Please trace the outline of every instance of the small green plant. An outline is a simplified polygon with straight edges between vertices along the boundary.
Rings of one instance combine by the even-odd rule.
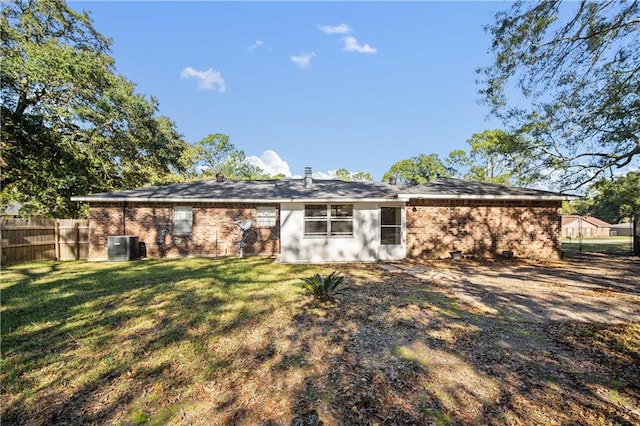
[[[324,277],[317,273],[311,277],[303,278],[301,279],[302,283],[298,285],[309,293],[317,300],[325,301],[332,300],[335,295],[341,294],[348,288],[343,285],[345,277],[337,274],[337,270]]]

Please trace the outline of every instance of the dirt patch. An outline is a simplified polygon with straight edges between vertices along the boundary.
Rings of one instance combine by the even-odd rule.
[[[340,335],[333,339],[335,356],[327,361],[326,375],[307,380],[305,394],[326,395],[328,400],[303,400],[298,411],[318,413],[327,424],[640,424],[640,323],[640,262],[633,259],[593,255],[554,263],[517,261],[442,261],[418,264],[381,265],[385,272],[380,282],[365,281],[352,296],[335,307],[329,307],[320,321],[309,307],[299,318],[302,340],[311,329],[324,336]],[[345,329],[351,330],[347,338],[344,334]]]
[[[575,321],[607,323],[637,321],[640,317],[640,261],[636,258],[592,254],[569,258],[562,262],[505,261],[444,261],[427,264],[397,264],[385,267],[391,271],[404,273],[448,289],[450,294],[486,314],[501,314],[521,320],[541,322],[550,321]]]

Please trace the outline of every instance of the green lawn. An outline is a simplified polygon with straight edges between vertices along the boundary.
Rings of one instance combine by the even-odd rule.
[[[292,315],[293,301],[301,299],[301,291],[291,284],[301,277],[316,272],[318,268],[273,264],[273,259],[257,258],[240,259],[228,258],[221,260],[202,259],[152,260],[123,263],[90,262],[36,263],[10,266],[2,271],[2,370],[3,420],[27,416],[35,425],[55,422],[52,411],[73,412],[76,406],[84,407],[83,417],[89,421],[105,419],[114,414],[134,423],[150,420],[160,423],[174,415],[180,405],[170,401],[189,400],[203,390],[196,384],[204,382],[232,365],[243,338],[261,340],[260,336],[251,336],[252,327],[266,320],[273,322]]]
[[[588,424],[632,424],[640,420],[640,414],[627,409],[640,401],[637,365],[639,354],[640,324],[538,323],[522,318],[487,312],[457,298],[443,283],[388,273],[370,263],[314,266],[277,264],[271,258],[150,260],[127,262],[42,262],[4,267],[1,282],[2,385],[1,424],[49,425],[54,424],[175,424],[314,425],[319,418],[325,426],[348,424]],[[327,274],[334,270],[345,276],[350,288],[335,302],[315,303],[294,283],[315,273]],[[473,266],[474,262],[434,262],[426,266],[434,271]],[[507,277],[519,276],[526,265],[510,261],[502,266]],[[477,295],[490,299],[493,294]]]
[[[576,237],[570,241],[568,240],[563,240],[562,245],[562,250],[577,251],[581,250],[585,252],[602,253],[618,255],[628,255],[632,254],[632,245],[630,237],[611,237],[603,240],[583,239],[581,244]]]

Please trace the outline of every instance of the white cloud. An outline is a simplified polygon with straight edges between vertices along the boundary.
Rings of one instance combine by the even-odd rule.
[[[343,51],[363,53],[369,54],[373,54],[377,52],[377,49],[372,47],[367,44],[359,44],[356,38],[351,36],[348,36],[343,39],[344,43]]]
[[[314,51],[310,53],[303,53],[297,56],[291,56],[290,58],[292,62],[293,62],[301,68],[305,68],[309,66],[310,64],[311,59],[316,56]]]
[[[209,90],[217,90],[223,93],[226,89],[224,80],[221,75],[221,73],[210,68],[205,71],[198,71],[191,67],[187,67],[182,70],[180,77],[183,79],[190,79],[194,78],[198,80],[198,88]]]
[[[258,48],[259,47],[260,47],[265,43],[261,40],[258,40],[249,46],[249,51],[252,51]]]
[[[311,175],[315,178],[320,179],[335,179],[337,170],[329,170],[326,172],[315,172]]]
[[[319,25],[317,26],[319,30],[326,34],[349,34],[352,30],[352,29],[349,25],[342,23],[340,24],[335,26],[323,25]]]
[[[262,169],[266,173],[273,176],[273,175],[282,174],[287,177],[291,177],[291,172],[288,163],[282,159],[274,150],[266,150],[260,157],[254,156],[250,156],[246,158],[247,162]]]

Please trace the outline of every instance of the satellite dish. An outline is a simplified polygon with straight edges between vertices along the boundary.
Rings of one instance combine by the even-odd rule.
[[[238,243],[238,253],[240,257],[243,257],[243,246],[247,237],[249,233],[247,232],[253,225],[253,220],[246,220],[242,222],[238,221],[234,222],[242,232],[242,235]]]

